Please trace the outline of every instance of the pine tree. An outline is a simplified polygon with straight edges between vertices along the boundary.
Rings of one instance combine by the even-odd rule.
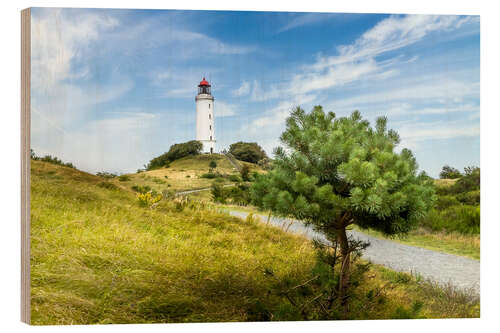
[[[293,217],[302,220],[324,234],[332,243],[337,242],[340,246],[342,261],[338,294],[346,314],[348,310],[348,296],[352,245],[356,242],[347,236],[346,228],[354,223],[363,228],[371,228],[387,234],[406,233],[424,216],[435,200],[434,186],[431,179],[423,173],[417,174],[418,165],[410,150],[403,148],[399,154],[394,150],[400,141],[399,135],[393,130],[387,130],[387,119],[383,117],[377,118],[375,128],[370,127],[369,121],[363,119],[358,111],[353,112],[350,117],[337,118],[333,112],[325,114],[321,106],[317,106],[309,113],[298,107],[293,110],[286,122],[286,128],[280,139],[284,146],[276,148],[272,171],[258,177],[251,189],[252,200],[255,205],[272,211],[277,215]]]

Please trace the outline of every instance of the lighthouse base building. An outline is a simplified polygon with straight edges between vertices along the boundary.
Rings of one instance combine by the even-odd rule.
[[[215,153],[215,142],[216,144],[214,125],[215,121],[214,114],[214,98],[211,94],[211,85],[203,77],[203,79],[198,86],[198,93],[195,98],[196,106],[196,140],[201,142],[203,146],[202,152],[207,153]]]

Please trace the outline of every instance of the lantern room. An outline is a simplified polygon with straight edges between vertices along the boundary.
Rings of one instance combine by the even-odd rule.
[[[211,86],[208,81],[204,80],[206,79],[204,77],[203,79],[198,86],[198,94],[206,94],[210,95],[211,93]]]

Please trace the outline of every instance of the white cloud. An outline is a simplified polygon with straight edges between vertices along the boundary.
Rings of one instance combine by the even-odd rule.
[[[89,69],[83,69],[83,71],[72,73],[71,65],[73,60],[83,55],[88,44],[97,39],[100,32],[112,29],[118,25],[118,21],[114,18],[105,15],[97,14],[83,13],[77,16],[71,17],[64,15],[62,9],[48,9],[38,12],[42,15],[36,15],[32,16],[32,85],[34,89],[45,90],[49,90],[60,81],[70,77],[78,76],[82,77],[89,74],[84,72]]]
[[[462,137],[479,137],[480,133],[480,127],[478,122],[461,123],[455,122],[451,123],[447,122],[421,123],[411,123],[403,125],[396,129],[401,138],[401,142],[399,146],[400,149],[404,147],[416,150],[419,148],[419,142],[428,141],[451,139]]]
[[[416,78],[410,78],[396,81],[395,85],[387,86],[369,93],[355,95],[357,96],[331,101],[331,106],[337,109],[356,108],[361,108],[364,106],[371,106],[384,103],[385,104],[398,101],[407,103],[419,101],[424,102],[438,102],[441,104],[455,103],[467,97],[475,97],[479,96],[479,82],[472,82],[458,77],[448,77],[446,73],[433,74]]]
[[[236,108],[234,105],[230,104],[220,101],[216,101],[214,106],[215,110],[215,116],[216,118],[221,117],[227,117],[236,115],[235,108]]]
[[[250,82],[246,81],[243,81],[241,86],[239,88],[232,91],[232,95],[235,96],[245,96],[249,94],[251,89],[251,85]]]
[[[477,25],[477,17],[419,15],[407,16],[392,16],[383,20],[367,31],[351,44],[337,47],[337,55],[327,56],[319,56],[314,63],[301,66],[291,77],[290,81],[262,87],[257,81],[253,82],[251,98],[256,101],[278,100],[275,106],[263,115],[252,122],[248,129],[254,133],[267,134],[277,142],[277,135],[284,127],[284,122],[291,108],[297,103],[302,106],[313,101],[317,102],[323,91],[331,91],[336,87],[352,85],[356,83],[362,93],[351,97],[338,97],[328,102],[325,110],[343,111],[365,108],[365,112],[372,115],[374,110],[379,114],[407,115],[439,114],[466,111],[473,109],[474,105],[461,106],[457,105],[467,98],[477,98],[479,94],[479,82],[471,82],[470,75],[435,73],[423,77],[418,75],[402,80],[400,68],[418,60],[418,56],[413,56],[407,59],[401,54],[381,61],[378,56],[415,44],[431,34],[456,30],[470,23]],[[430,138],[444,137],[448,138],[476,133],[476,128],[463,127],[446,124],[446,128],[422,129],[414,129],[407,131],[406,142],[415,142],[426,136]],[[430,107],[420,107],[419,102],[437,105]],[[310,100],[311,95],[316,99]],[[391,82],[391,85],[382,82]]]
[[[421,40],[432,32],[456,29],[465,24],[476,21],[474,17],[419,15],[409,15],[405,16],[392,16],[383,20],[362,35],[352,44],[339,46],[337,55],[331,56],[318,56],[316,63],[305,65],[295,74],[291,75],[292,79],[287,83],[272,84],[268,87],[262,88],[258,82],[253,83],[252,100],[259,101],[280,98],[288,98],[292,94],[304,94],[326,90],[357,81],[384,80],[398,75],[399,71],[393,68],[397,64],[409,63],[417,60],[416,55],[405,61],[397,57],[382,61],[377,61],[376,57],[384,53],[405,47]]]
[[[352,44],[339,46],[338,49],[339,55],[321,58],[310,67],[317,70],[336,65],[361,59],[372,58],[384,53],[405,47],[415,43],[421,40],[432,32],[453,30],[459,28],[463,25],[469,23],[476,23],[477,17],[467,17],[440,15],[407,15],[402,17],[395,15],[381,21],[371,29],[366,32]]]
[[[290,15],[295,15],[289,20],[290,21],[277,31],[279,33],[284,32],[299,27],[316,23],[321,22],[325,20],[332,19],[340,14],[328,13],[302,13],[300,14],[287,14]]]

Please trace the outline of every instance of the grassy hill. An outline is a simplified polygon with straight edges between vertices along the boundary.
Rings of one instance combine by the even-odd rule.
[[[209,164],[213,159],[217,164],[216,172],[223,175],[239,175],[239,173],[230,163],[224,155],[218,154],[201,154],[203,155],[188,156],[172,162],[168,168],[164,168],[128,175],[131,180],[122,181],[118,178],[111,181],[118,186],[123,187],[129,187],[135,185],[148,186],[159,192],[165,190],[180,191],[193,189],[208,188],[216,180],[201,177],[209,171]],[[251,172],[263,172],[257,165],[241,161],[238,163],[249,165]],[[224,184],[231,184],[232,182],[226,177],[221,177],[217,180]]]
[[[198,203],[185,204],[164,200],[154,209],[141,207],[130,189],[99,177],[70,168],[32,160],[31,181],[31,258],[32,324],[77,324],[272,320],[299,320],[286,300],[275,293],[276,281],[266,276],[263,271],[271,270],[288,286],[294,286],[311,278],[316,259],[311,243],[305,239],[251,220],[243,221]],[[360,288],[361,301],[353,304],[353,319],[406,317],[413,316],[412,308],[422,300],[420,315],[431,317],[450,317],[479,316],[479,304],[474,300],[424,284],[405,274],[397,273],[374,266],[368,274],[370,278]],[[368,296],[390,283],[394,286],[383,290],[383,302],[375,304],[368,303]],[[182,161],[170,168],[181,168]]]
[[[32,244],[32,321],[36,324],[56,324],[211,321],[240,321],[250,319],[248,314],[257,299],[265,299],[270,281],[261,273],[264,267],[272,268],[282,276],[298,281],[309,275],[314,258],[311,245],[305,240],[276,229],[267,228],[254,222],[245,222],[210,209],[194,207],[180,211],[166,202],[153,210],[137,205],[134,193],[111,186],[100,178],[77,170],[32,160],[31,234]]]

